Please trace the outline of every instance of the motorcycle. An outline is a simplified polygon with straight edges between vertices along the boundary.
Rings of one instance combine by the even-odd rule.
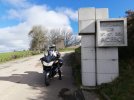
[[[43,69],[43,73],[45,77],[44,76],[45,80],[45,84],[46,86],[50,85],[50,81],[58,72],[59,76],[59,79],[61,79],[61,74],[60,67],[61,67],[63,63],[61,59],[59,58],[61,57],[55,57],[48,55],[40,59],[42,63]]]

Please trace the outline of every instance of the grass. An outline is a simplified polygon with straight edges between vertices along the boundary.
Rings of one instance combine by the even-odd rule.
[[[81,47],[75,49],[75,53],[81,53]]]
[[[72,73],[75,81],[75,85],[78,87],[82,86],[81,85],[81,66],[80,59],[81,61],[80,54],[80,47],[75,49],[75,50],[76,51],[71,54],[69,60],[70,58],[72,69]]]
[[[76,49],[74,48],[66,48],[58,50],[61,52],[70,51],[74,51]]]
[[[112,82],[111,83],[103,84],[100,86],[99,85],[97,90],[99,95],[99,91],[101,91],[107,95],[111,100],[134,100],[134,59],[130,59],[130,58],[128,59],[121,59],[119,62],[119,67],[120,71],[119,73],[119,77]],[[81,66],[79,65],[82,65],[77,63],[80,61],[76,60],[76,59],[81,58],[80,56],[81,48],[77,48],[76,50],[75,48],[75,53],[71,58],[71,59],[73,63],[75,58],[75,63],[74,62],[72,69],[73,67],[73,72],[75,80],[76,85],[79,86],[81,85],[81,74],[80,69],[81,71]],[[76,56],[77,55],[79,56]]]
[[[75,65],[73,68],[74,75],[75,83],[78,87],[80,87],[82,83],[81,80],[81,66],[79,65]]]
[[[104,84],[100,86],[100,90],[102,91],[109,96],[111,100],[134,100],[134,59],[128,59],[126,60],[120,60],[120,76],[111,83],[107,84]]]
[[[28,51],[17,51],[15,52],[10,52],[4,53],[0,53],[0,63],[8,61],[19,58],[24,57],[26,57],[32,55],[38,54],[38,52]]]

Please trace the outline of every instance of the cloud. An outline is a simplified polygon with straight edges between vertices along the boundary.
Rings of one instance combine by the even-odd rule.
[[[70,21],[69,19],[65,14],[59,13],[53,10],[48,10],[45,6],[45,8],[42,6],[35,6],[31,7],[31,8],[24,11],[24,15],[27,15],[24,17],[28,17],[26,19],[28,24],[34,25],[38,24],[36,25],[40,24],[47,27],[67,27],[71,28],[70,25]]]
[[[68,8],[57,8],[57,11],[61,13],[63,13],[68,16],[71,20],[76,21],[78,21],[78,11],[73,10]]]
[[[77,21],[78,19],[78,12],[76,11],[70,10],[72,9],[66,9],[65,12],[66,16],[67,15],[73,20]]]
[[[0,52],[5,52],[9,51],[18,50],[28,49],[29,47],[29,40],[26,32],[29,31],[29,28],[26,28],[24,23],[22,24],[18,24],[20,25],[4,28],[1,29],[0,27]],[[26,29],[23,29],[24,28]]]
[[[21,19],[21,16],[18,11],[14,9],[9,9],[11,10],[8,10],[7,14],[9,15],[4,17],[6,18],[9,19]]]
[[[28,49],[29,47],[29,42],[28,33],[32,27],[32,26],[37,25],[41,25],[48,28],[61,28],[68,29],[73,31],[72,27],[71,26],[71,20],[69,19],[75,20],[77,19],[76,12],[78,11],[74,11],[70,9],[66,9],[66,12],[58,11],[54,9],[50,9],[48,6],[44,5],[35,5],[25,8],[17,9],[15,8],[9,9],[8,12],[6,16],[9,16],[5,18],[12,20],[16,20],[17,18],[21,22],[16,25],[8,27],[2,28],[0,28],[0,52],[6,51],[19,50]],[[7,1],[12,3],[14,1],[17,3],[20,2],[18,3],[26,2],[26,0],[6,0]]]
[[[0,52],[5,52],[12,51],[12,49],[10,48],[8,48],[4,45],[0,45],[0,50],[1,48]]]
[[[28,1],[29,0],[1,0],[2,2],[8,5],[16,7],[27,7],[31,5]]]

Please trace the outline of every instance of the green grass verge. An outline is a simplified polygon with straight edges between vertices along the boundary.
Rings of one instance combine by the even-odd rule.
[[[63,49],[59,49],[59,52],[71,51],[74,51],[76,49],[74,48],[65,48]]]
[[[102,84],[100,87],[99,85],[97,90],[99,95],[100,94],[99,91],[101,91],[107,95],[111,100],[134,100],[134,59],[123,59],[119,61],[119,66],[120,72],[119,77],[112,82],[107,84]],[[75,49],[75,51],[74,58],[72,57],[71,56],[73,63],[74,61],[73,59],[75,59],[75,62],[73,65],[73,71],[76,85],[79,86],[81,85],[81,71],[80,73],[81,67],[79,63],[78,65],[78,58],[80,59],[81,57],[80,56],[81,48],[79,48]]]
[[[74,74],[73,75],[75,80],[75,84],[79,87],[80,87],[82,83],[81,80],[81,66],[79,65],[74,65],[73,68],[73,72]]]
[[[100,86],[100,90],[104,92],[105,94],[109,96],[111,100],[134,100],[134,59],[131,59],[127,60],[120,60],[119,65],[120,63],[120,76],[111,83],[107,84],[104,84]]]
[[[75,49],[75,53],[81,53],[81,47]]]
[[[134,59],[123,59],[119,61],[119,66],[120,72],[119,77],[112,82],[107,84],[103,84],[100,86],[97,87],[99,88],[95,91],[99,91],[96,93],[100,94],[99,90],[100,91],[101,91],[107,95],[111,100],[134,100]],[[76,85],[79,86],[81,85],[81,71],[80,73],[81,67],[79,63],[78,65],[78,58],[80,59],[81,57],[80,56],[81,48],[77,48],[76,50],[75,48],[75,52],[74,56],[71,57],[72,61],[73,62],[74,62],[74,58],[75,59],[75,63],[73,63],[73,69],[74,77]]]
[[[72,67],[72,73],[75,81],[75,85],[78,87],[82,86],[81,85],[81,63],[80,58],[81,60],[80,52],[80,48],[81,47],[77,48],[76,47],[75,52],[73,52],[70,56],[70,58],[69,58],[71,62],[70,63]]]
[[[33,55],[39,54],[39,52],[29,51],[17,51],[15,52],[10,52],[4,53],[0,53],[0,63],[8,61],[19,58],[24,57],[30,56]]]

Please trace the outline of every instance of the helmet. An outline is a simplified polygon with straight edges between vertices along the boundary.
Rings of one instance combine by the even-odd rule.
[[[49,46],[50,51],[51,50],[54,50],[55,52],[56,48],[56,45],[53,44]]]
[[[53,44],[52,45],[51,44],[49,48],[53,48],[57,46]]]

